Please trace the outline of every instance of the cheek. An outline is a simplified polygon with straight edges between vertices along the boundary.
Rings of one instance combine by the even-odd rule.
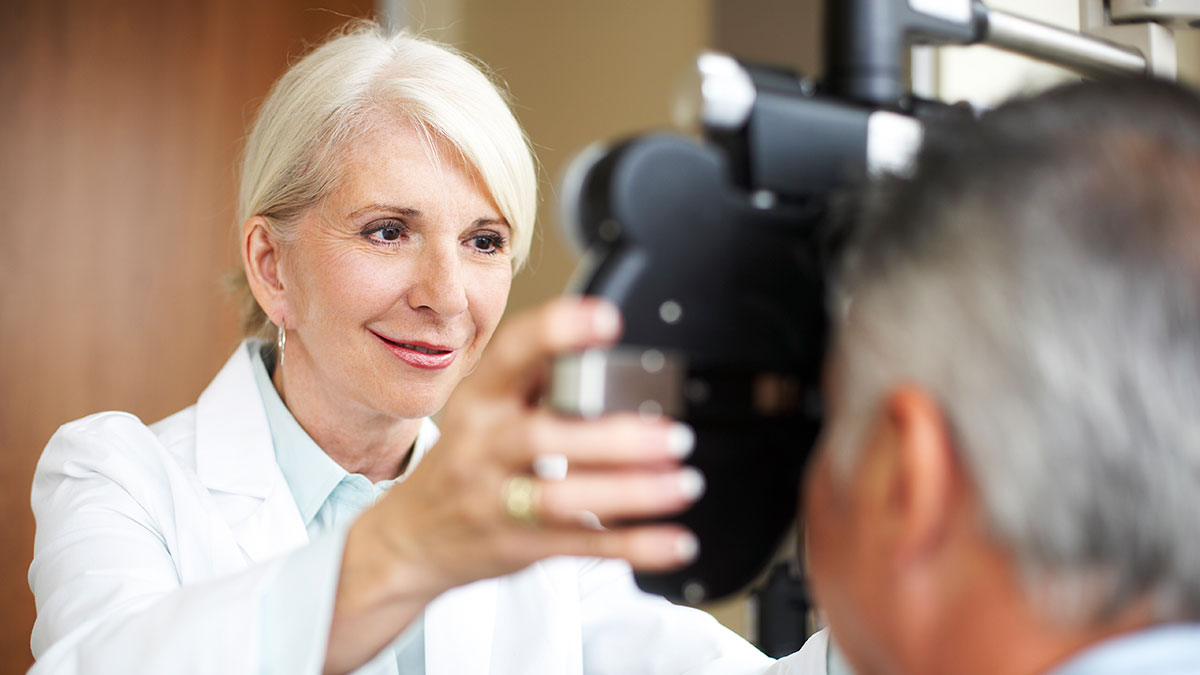
[[[344,315],[357,314],[374,303],[386,302],[388,290],[395,287],[395,273],[365,257],[323,246],[300,246],[293,259],[292,282],[289,292],[289,302],[298,316],[322,323],[340,319]]]
[[[473,278],[468,286],[469,302],[476,333],[476,347],[481,350],[489,340],[505,310],[512,280],[511,268],[498,268],[483,270]]]
[[[853,654],[858,628],[854,586],[855,576],[850,548],[853,535],[846,512],[847,505],[839,501],[839,490],[846,488],[836,484],[827,450],[822,448],[810,466],[806,478],[804,517],[806,533],[806,556],[814,599],[834,632],[840,648]]]
[[[323,297],[325,310],[332,321],[362,323],[383,315],[392,310],[406,291],[412,286],[413,270],[406,262],[384,261],[368,256],[345,255],[326,260],[314,267],[315,274],[322,282],[325,293]]]
[[[805,483],[804,522],[808,559],[813,571],[814,581],[819,583],[827,580],[827,572],[838,568],[834,562],[839,556],[838,546],[842,538],[838,536],[839,527],[830,484],[832,479],[827,451],[821,448],[807,470]]]

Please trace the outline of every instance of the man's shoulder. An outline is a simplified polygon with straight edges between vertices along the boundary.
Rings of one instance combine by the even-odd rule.
[[[1115,675],[1135,672],[1144,675],[1200,675],[1200,623],[1173,623],[1157,625],[1137,631],[1116,636],[1093,645],[1073,658],[1065,665],[1053,671],[1051,675]]]

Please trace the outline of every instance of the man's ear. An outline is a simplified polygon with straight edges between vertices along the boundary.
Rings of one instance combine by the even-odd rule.
[[[262,216],[254,216],[247,220],[243,227],[241,242],[241,249],[243,264],[249,287],[260,306],[271,320],[277,325],[284,325],[288,311],[284,281],[280,261],[280,244],[272,235],[267,221]]]
[[[892,522],[899,526],[895,542],[899,561],[903,563],[931,553],[943,543],[952,523],[955,509],[960,507],[964,476],[959,466],[952,435],[941,407],[927,391],[918,387],[906,385],[893,390],[886,399],[885,416],[895,453],[888,485],[887,507],[891,512]]]

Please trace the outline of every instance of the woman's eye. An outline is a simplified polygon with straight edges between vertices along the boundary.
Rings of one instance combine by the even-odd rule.
[[[407,232],[407,228],[402,224],[381,224],[371,228],[364,233],[368,238],[377,242],[386,243],[396,242],[404,238]]]
[[[480,252],[487,253],[494,253],[499,251],[502,245],[502,241],[497,237],[493,235],[479,235],[471,238],[470,245]]]

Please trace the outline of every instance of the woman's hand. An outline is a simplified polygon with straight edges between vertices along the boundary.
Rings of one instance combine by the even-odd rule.
[[[698,551],[694,535],[677,525],[643,524],[602,530],[588,525],[582,514],[589,513],[605,521],[666,515],[686,509],[703,491],[699,473],[678,464],[690,451],[694,439],[687,428],[664,419],[645,419],[633,414],[615,414],[595,420],[568,419],[538,406],[552,357],[558,354],[611,344],[620,334],[620,316],[611,304],[597,299],[562,298],[513,319],[495,335],[476,373],[462,382],[442,411],[442,437],[409,478],[354,523],[347,541],[326,662],[330,673],[359,666],[395,636],[437,595],[459,585],[519,570],[554,554],[624,558],[638,569],[665,570],[689,562]],[[533,523],[514,519],[505,503],[506,483],[516,475],[533,478]],[[538,477],[533,469],[540,456],[565,456],[569,469],[565,478]]]

